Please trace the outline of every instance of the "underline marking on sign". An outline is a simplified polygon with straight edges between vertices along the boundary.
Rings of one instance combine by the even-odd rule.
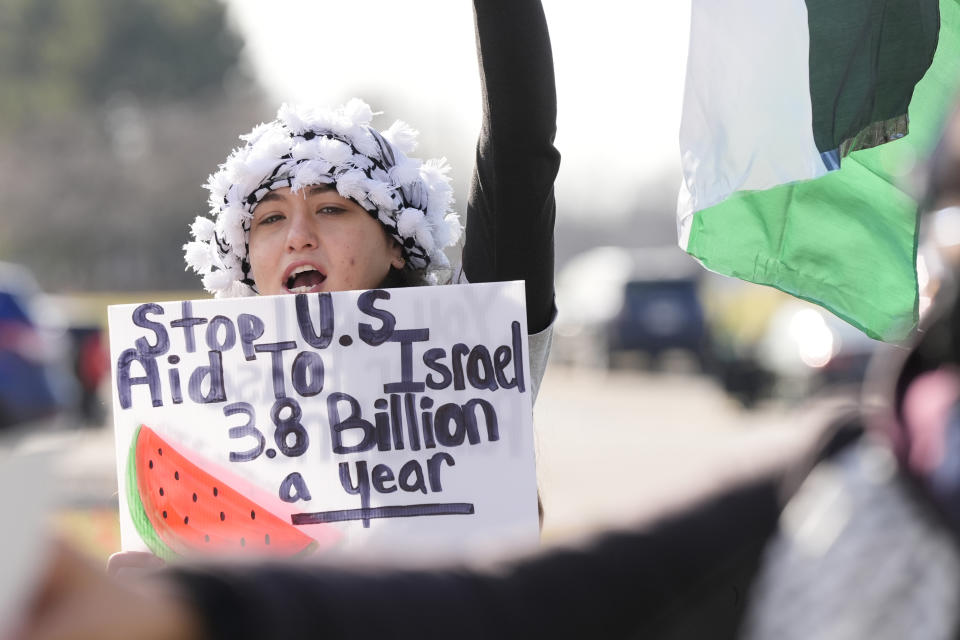
[[[304,525],[383,518],[411,517],[449,515],[466,515],[475,514],[474,505],[470,503],[442,503],[440,504],[425,504],[340,510],[321,512],[292,514],[291,519],[293,525]]]

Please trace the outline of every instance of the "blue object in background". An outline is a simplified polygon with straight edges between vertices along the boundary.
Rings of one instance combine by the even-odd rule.
[[[707,345],[704,315],[697,293],[697,282],[694,278],[666,279],[659,280],[634,280],[627,282],[624,288],[623,305],[610,326],[609,347],[612,351],[629,350],[643,351],[655,356],[672,349],[686,350],[700,360]]]
[[[0,429],[54,415],[71,404],[71,382],[63,366],[65,361],[62,341],[56,339],[55,332],[42,325],[42,318],[37,318],[34,306],[40,292],[31,274],[21,267],[0,263]]]

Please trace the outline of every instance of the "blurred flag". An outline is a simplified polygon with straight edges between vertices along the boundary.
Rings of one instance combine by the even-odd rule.
[[[933,149],[960,80],[960,0],[693,0],[690,48],[680,137],[683,177],[678,203],[679,244],[711,270],[777,288],[821,305],[877,339],[896,341],[907,337],[917,322],[916,236],[918,203],[902,188],[909,173]]]

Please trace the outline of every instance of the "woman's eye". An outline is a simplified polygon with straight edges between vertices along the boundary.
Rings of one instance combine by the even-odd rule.
[[[271,224],[283,219],[283,216],[280,214],[272,214],[262,217],[258,223],[261,225],[266,224]]]

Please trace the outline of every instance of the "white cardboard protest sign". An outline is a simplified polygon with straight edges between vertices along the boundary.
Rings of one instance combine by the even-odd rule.
[[[120,493],[121,542],[124,550],[150,550],[165,556],[211,552],[291,554],[308,548],[416,553],[464,554],[493,545],[513,548],[534,545],[539,536],[523,282],[121,305],[109,307],[113,394]]]

